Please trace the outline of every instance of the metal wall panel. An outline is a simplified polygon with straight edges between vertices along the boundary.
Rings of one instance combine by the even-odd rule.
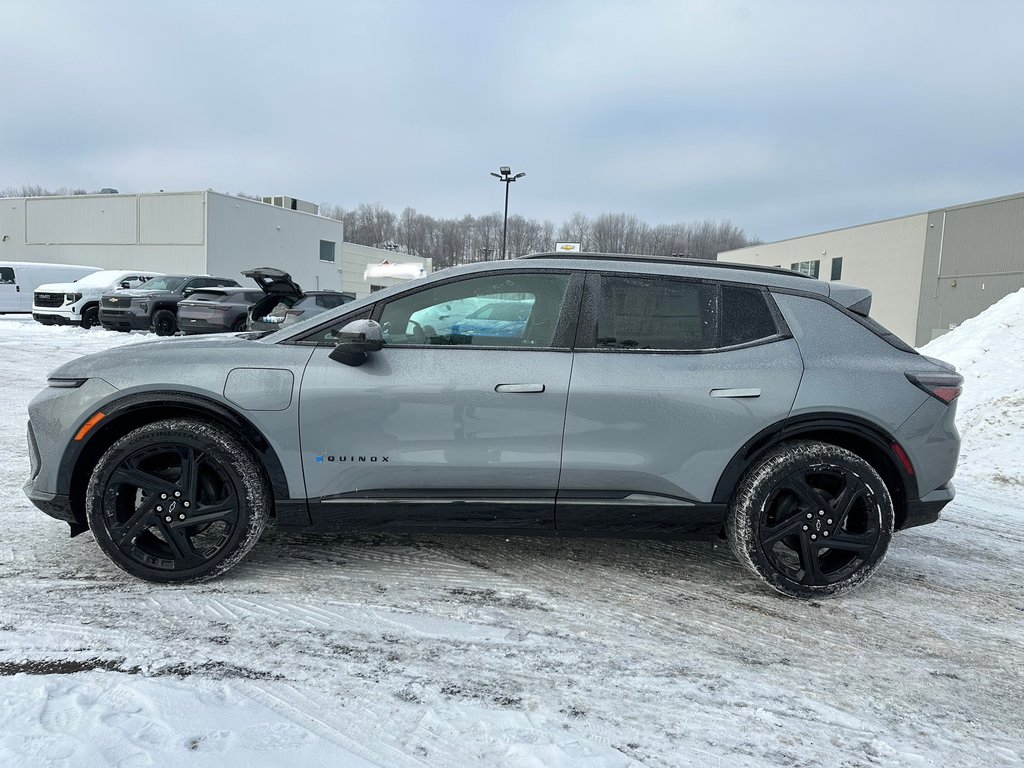
[[[1006,296],[1020,289],[1024,284],[1020,275],[1011,274],[995,276],[960,276],[939,278],[936,302],[938,306],[938,321],[930,330],[929,339],[950,329],[975,316]]]
[[[137,197],[133,195],[99,195],[95,196],[30,198],[25,201],[26,223],[26,240],[28,244],[132,244],[137,242]]]
[[[942,244],[940,274],[944,276],[965,275],[989,275],[1014,272],[1024,274],[1024,195],[1012,198],[947,209]]]
[[[922,267],[919,309],[917,323],[916,337],[911,343],[915,346],[921,346],[934,338],[934,329],[940,328],[940,306],[938,301],[940,260],[945,220],[945,211],[935,211],[928,215],[924,249],[924,257]]]
[[[139,196],[139,243],[146,245],[202,245],[205,241],[205,224],[203,192],[189,193],[145,194]]]

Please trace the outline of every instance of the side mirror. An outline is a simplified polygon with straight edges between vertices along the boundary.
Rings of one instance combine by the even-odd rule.
[[[127,281],[122,281],[120,284],[120,288],[123,289],[129,289],[131,284]]]
[[[354,367],[360,366],[367,361],[369,352],[379,351],[383,345],[383,331],[379,324],[371,320],[356,320],[344,326],[336,335],[336,344],[329,356],[332,360]]]
[[[186,287],[183,291],[183,296],[188,296],[194,293],[197,289],[194,287]]]

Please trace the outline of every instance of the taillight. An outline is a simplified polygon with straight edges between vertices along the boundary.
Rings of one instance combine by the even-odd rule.
[[[962,391],[963,377],[957,373],[949,372],[917,372],[913,373],[907,372],[905,377],[916,386],[942,402],[946,404],[950,404],[959,397]]]

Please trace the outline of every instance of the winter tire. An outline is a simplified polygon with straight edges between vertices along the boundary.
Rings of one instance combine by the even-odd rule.
[[[153,325],[156,335],[161,336],[172,336],[177,330],[176,315],[169,310],[163,309],[156,312],[153,317]]]
[[[793,442],[773,448],[745,474],[738,485],[728,512],[727,535],[732,549],[743,564],[769,586],[783,594],[803,598],[836,596],[857,586],[871,576],[885,556],[892,535],[894,520],[893,503],[883,480],[871,465],[851,451],[830,444],[814,442]]]
[[[172,419],[145,425],[120,438],[104,453],[92,473],[86,493],[86,515],[100,548],[115,564],[132,575],[154,582],[192,582],[216,577],[238,563],[258,541],[270,514],[270,494],[261,466],[237,437],[217,426],[193,419]]]
[[[80,324],[83,329],[90,329],[99,323],[99,310],[97,306],[91,306],[84,309],[82,313]]]

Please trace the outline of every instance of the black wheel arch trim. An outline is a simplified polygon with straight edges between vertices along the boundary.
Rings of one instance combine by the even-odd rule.
[[[154,420],[184,415],[190,415],[213,420],[238,434],[260,459],[271,485],[275,500],[291,498],[286,475],[276,452],[264,435],[251,421],[231,407],[203,395],[174,391],[152,391],[126,395],[107,403],[95,410],[104,412],[105,418],[80,442],[70,441],[60,460],[56,493],[69,496],[75,520],[84,522],[84,506],[79,491],[83,491],[91,470],[81,460],[92,457],[98,460],[99,454],[128,430]],[[155,411],[155,418],[141,418],[149,411]]]
[[[779,421],[760,431],[739,449],[724,470],[716,487],[712,501],[716,503],[728,503],[738,482],[744,473],[768,449],[780,443],[800,438],[825,440],[849,448],[873,465],[889,486],[896,514],[896,528],[903,528],[908,518],[909,505],[920,498],[915,475],[908,472],[891,447],[899,442],[884,428],[866,419],[854,415],[821,412],[804,414]],[[870,448],[868,456],[863,456],[865,446]]]

